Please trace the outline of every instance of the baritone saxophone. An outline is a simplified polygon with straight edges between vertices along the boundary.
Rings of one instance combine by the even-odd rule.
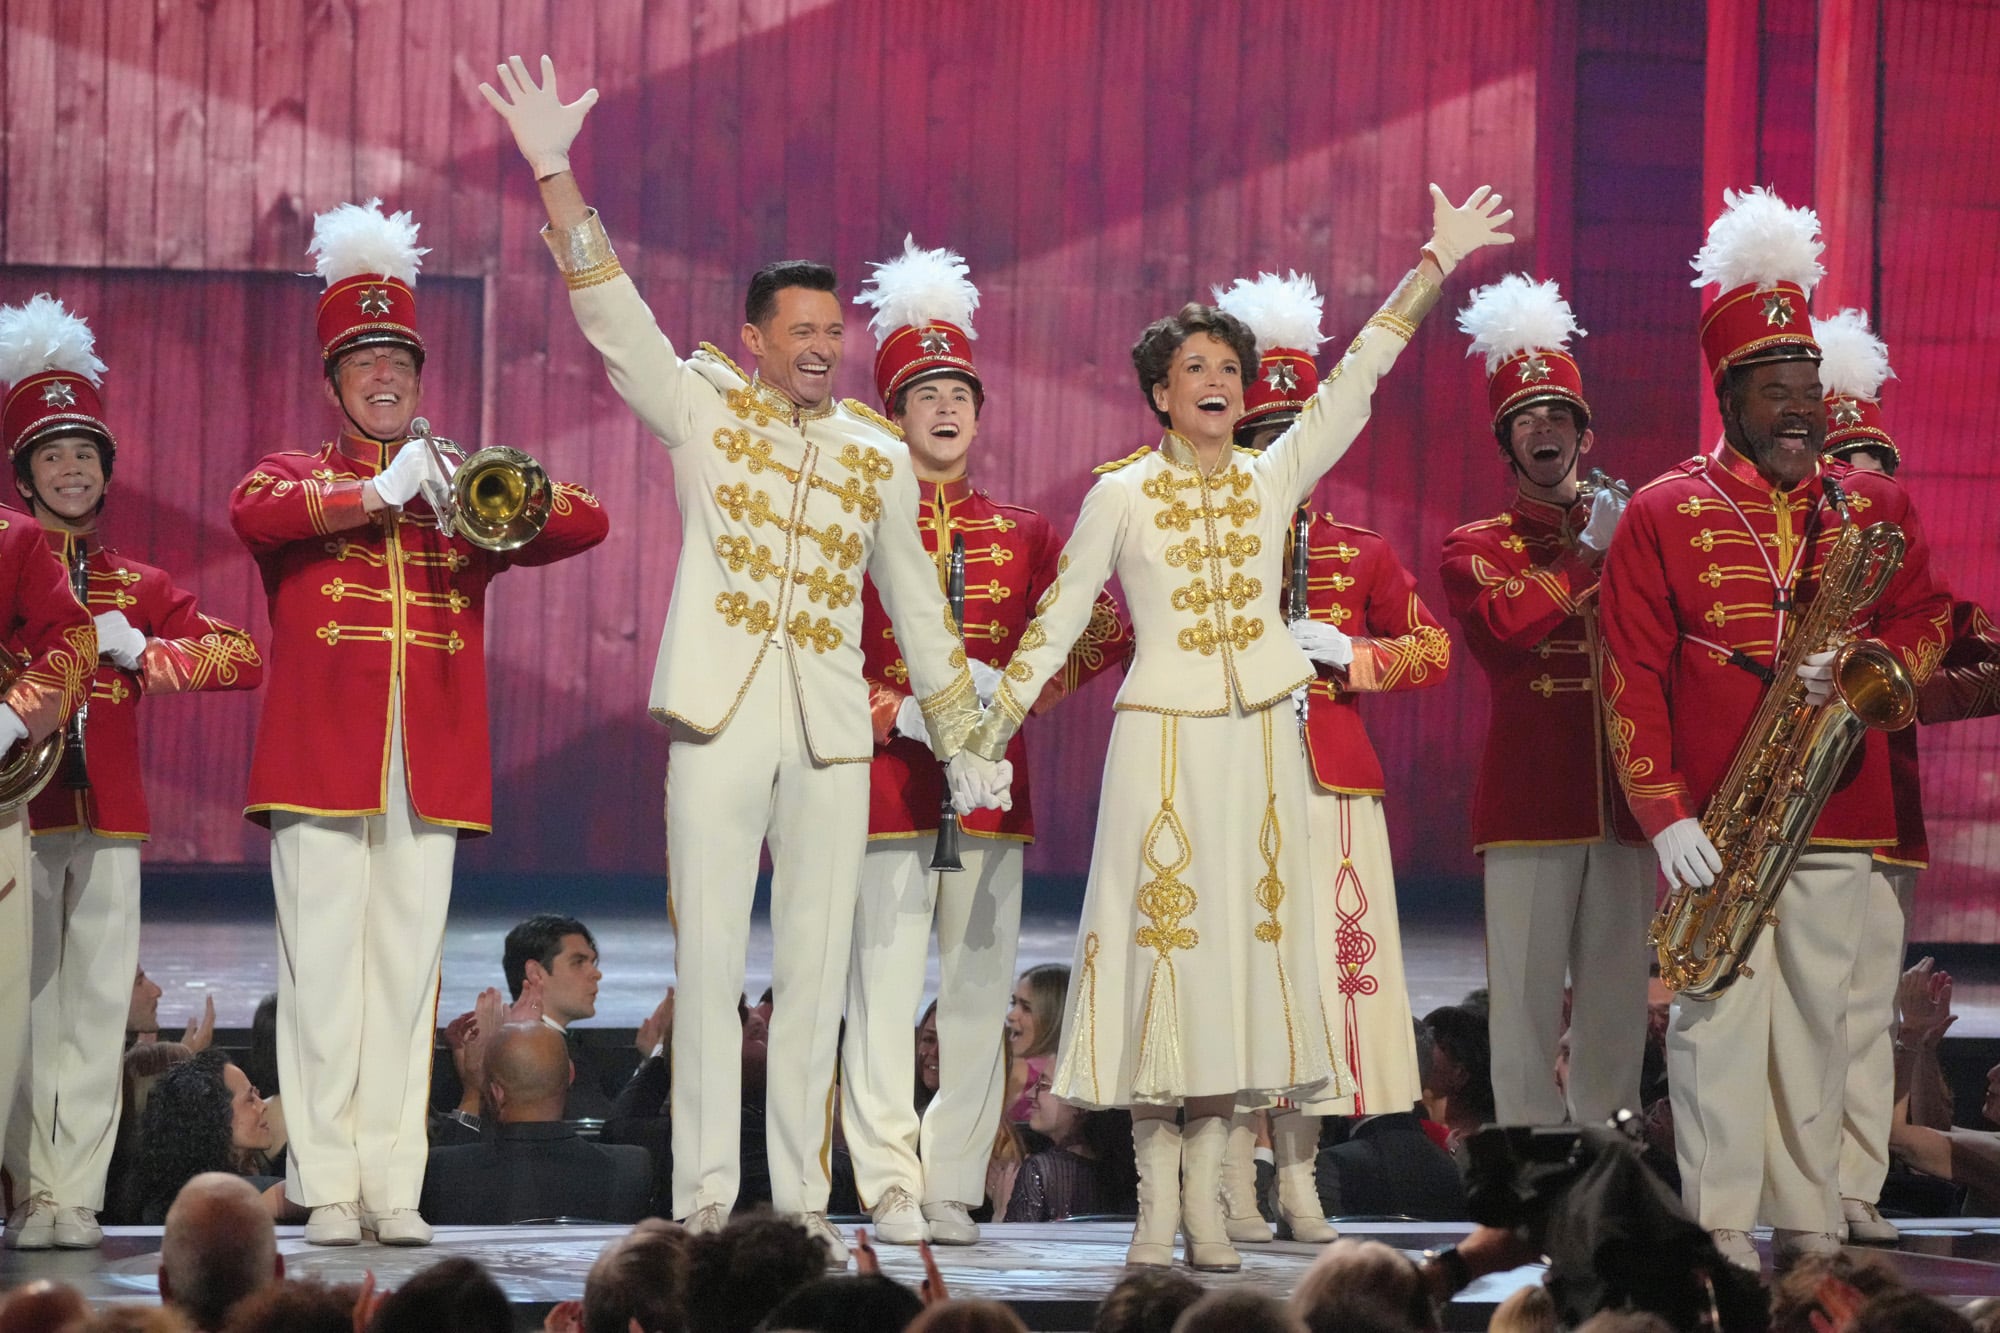
[[[1651,923],[1648,939],[1657,951],[1663,983],[1686,999],[1711,1000],[1751,970],[1744,965],[1763,929],[1776,924],[1774,905],[1830,794],[1868,729],[1895,730],[1910,724],[1916,712],[1916,683],[1904,664],[1880,642],[1854,637],[1850,624],[1877,600],[1900,568],[1906,544],[1902,530],[1892,523],[1856,524],[1838,484],[1829,477],[1825,491],[1842,519],[1814,600],[1787,636],[1757,711],[1699,823],[1723,862],[1713,885],[1677,887]],[[1818,707],[1810,703],[1796,670],[1807,656],[1834,649],[1834,696]]]

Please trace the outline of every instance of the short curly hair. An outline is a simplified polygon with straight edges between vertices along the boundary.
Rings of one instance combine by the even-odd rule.
[[[233,1142],[233,1099],[222,1072],[231,1063],[226,1055],[211,1049],[173,1066],[159,1076],[146,1105],[136,1167],[141,1192],[142,1216],[163,1216],[185,1182],[204,1172],[241,1173]]]
[[[1131,355],[1143,397],[1162,427],[1171,425],[1170,416],[1155,405],[1151,391],[1167,381],[1173,357],[1188,339],[1197,334],[1207,334],[1229,345],[1238,357],[1238,373],[1245,386],[1258,363],[1255,336],[1241,320],[1213,306],[1190,301],[1175,315],[1150,323],[1133,346]]]

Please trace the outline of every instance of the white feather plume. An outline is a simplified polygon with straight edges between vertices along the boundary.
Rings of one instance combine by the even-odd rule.
[[[1818,260],[1823,250],[1816,213],[1808,208],[1789,206],[1769,188],[1759,186],[1743,192],[1724,190],[1724,210],[1709,227],[1706,242],[1691,262],[1698,276],[1691,285],[1697,288],[1713,284],[1723,293],[1751,283],[1764,290],[1783,280],[1798,284],[1809,297],[1825,270]]]
[[[315,271],[328,285],[357,275],[380,274],[414,286],[422,257],[430,250],[416,246],[419,227],[408,210],[383,215],[380,198],[372,198],[364,205],[345,203],[316,216],[308,254],[315,257]]]
[[[1867,313],[1857,308],[1845,308],[1824,320],[1815,318],[1812,322],[1814,337],[1821,349],[1820,380],[1827,393],[1874,400],[1878,399],[1883,382],[1895,376],[1889,362],[1887,344],[1870,328]]]
[[[1567,351],[1571,336],[1586,336],[1554,279],[1537,282],[1524,274],[1508,274],[1495,283],[1475,290],[1457,317],[1457,327],[1472,339],[1468,355],[1484,354],[1489,376],[1506,360],[1528,350]]]
[[[83,319],[67,311],[60,301],[43,292],[19,307],[0,307],[0,380],[9,385],[46,370],[64,370],[80,375],[93,385],[98,385],[107,367],[94,353],[94,333]]]
[[[875,270],[855,299],[857,304],[871,305],[876,310],[869,323],[878,343],[900,328],[944,321],[961,328],[969,340],[978,337],[971,320],[981,298],[977,287],[970,281],[967,261],[949,248],[927,250],[916,247],[912,236],[906,235],[903,255],[870,266]]]
[[[1315,352],[1326,339],[1320,328],[1324,303],[1312,277],[1292,271],[1283,277],[1271,272],[1262,272],[1254,279],[1239,278],[1226,289],[1217,286],[1211,289],[1216,307],[1242,321],[1254,334],[1260,355],[1279,347]]]

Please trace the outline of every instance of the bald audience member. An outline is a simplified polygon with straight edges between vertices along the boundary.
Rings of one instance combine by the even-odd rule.
[[[179,1311],[195,1328],[206,1333],[219,1333],[231,1309],[246,1297],[283,1277],[283,1258],[277,1253],[273,1220],[259,1192],[242,1176],[210,1171],[193,1177],[179,1192],[165,1217],[158,1281],[162,1303]]]
[[[45,1280],[37,1280],[15,1288],[11,1293],[0,1293],[0,1333],[55,1333],[74,1323],[80,1323],[90,1316],[89,1306],[74,1288]]]
[[[561,1217],[633,1223],[645,1216],[651,1181],[650,1161],[644,1148],[586,1142],[561,1118],[570,1080],[571,1062],[561,1033],[539,1022],[509,1024],[494,1035],[484,1054],[483,1134],[479,1143],[438,1149],[430,1155],[420,1207],[424,1217],[439,1225],[490,1225]]]

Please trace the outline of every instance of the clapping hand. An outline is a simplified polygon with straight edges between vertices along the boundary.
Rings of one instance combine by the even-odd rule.
[[[1899,983],[1897,999],[1901,1020],[1900,1040],[1903,1044],[1934,1049],[1958,1016],[1951,1011],[1953,981],[1949,974],[1935,969],[1934,958],[1926,956],[1904,973]]]
[[[649,1018],[639,1026],[635,1038],[635,1046],[642,1060],[650,1058],[656,1049],[665,1042],[671,1031],[675,1005],[675,988],[669,987],[663,999]]]
[[[181,1039],[182,1043],[194,1054],[209,1049],[213,1042],[216,1017],[213,994],[206,997],[202,1014],[189,1020]]]

